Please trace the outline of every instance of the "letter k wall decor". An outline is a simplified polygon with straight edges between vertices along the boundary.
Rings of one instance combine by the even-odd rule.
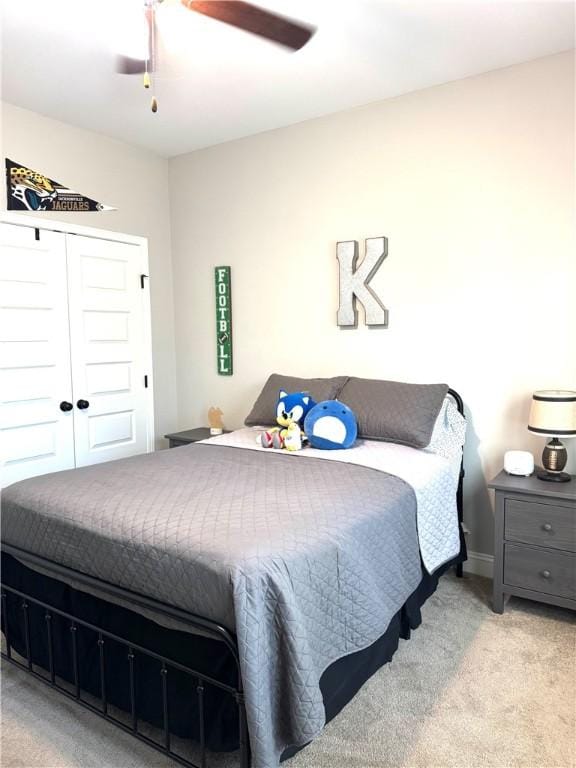
[[[337,315],[337,325],[344,328],[357,327],[357,318],[356,299],[363,304],[365,311],[365,321],[368,326],[388,327],[388,312],[374,291],[370,288],[368,284],[387,255],[388,251],[388,242],[386,237],[366,238],[365,245],[365,256],[358,267],[358,241],[345,241],[337,243],[337,257],[339,264],[339,307]]]

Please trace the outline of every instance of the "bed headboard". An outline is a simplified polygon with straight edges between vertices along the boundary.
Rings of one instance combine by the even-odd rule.
[[[465,476],[464,461],[462,456],[460,469],[458,486],[457,491],[457,506],[460,534],[461,547],[463,552],[466,553],[466,547],[463,526],[463,481]],[[452,397],[460,414],[465,418],[463,399],[457,391],[449,388],[447,394]],[[460,562],[456,567],[457,576],[461,577],[463,573],[463,567]]]

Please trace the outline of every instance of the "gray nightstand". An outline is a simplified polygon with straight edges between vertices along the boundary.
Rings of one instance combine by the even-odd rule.
[[[204,427],[166,434],[164,437],[169,440],[169,448],[172,448],[187,444],[196,442],[207,439],[211,437],[210,430],[211,429]],[[224,433],[230,432],[229,430],[225,430]]]
[[[494,575],[493,580],[493,611],[503,613],[505,596],[514,595],[570,608],[576,609],[576,482],[574,478],[568,483],[556,483],[541,481],[534,475],[527,477],[512,476],[503,471],[487,486],[496,490]]]

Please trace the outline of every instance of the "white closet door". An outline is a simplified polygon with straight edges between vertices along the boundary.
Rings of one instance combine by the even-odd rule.
[[[48,231],[39,232],[37,240],[35,228],[0,223],[0,457],[2,461],[1,486],[32,476],[74,467],[73,421],[66,274],[65,234]]]
[[[140,246],[75,235],[67,235],[69,308],[74,406],[76,466],[88,465],[146,452],[148,448],[148,392],[145,388],[145,376],[152,372],[146,369],[148,358],[148,319],[144,310],[146,294],[141,287],[141,275],[147,272],[146,254]]]

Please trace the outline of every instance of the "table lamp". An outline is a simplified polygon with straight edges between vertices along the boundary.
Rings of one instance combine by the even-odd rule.
[[[533,395],[529,418],[528,430],[536,434],[553,438],[545,446],[542,456],[543,471],[537,471],[537,477],[542,480],[557,482],[566,482],[571,480],[571,476],[563,471],[567,461],[567,450],[558,437],[576,437],[576,391],[551,390],[536,391]]]

